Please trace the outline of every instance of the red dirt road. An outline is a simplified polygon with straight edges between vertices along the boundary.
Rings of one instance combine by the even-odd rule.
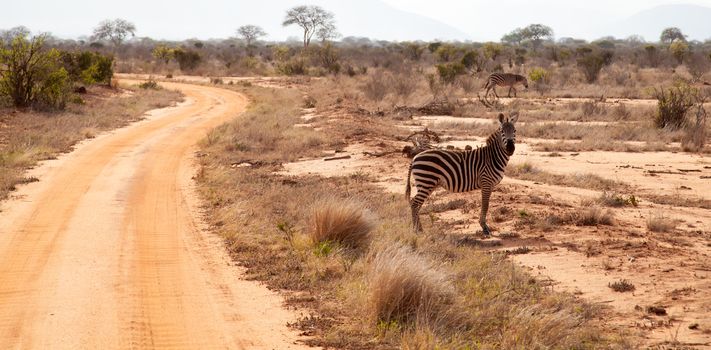
[[[294,349],[297,336],[286,327],[286,322],[294,320],[294,315],[283,309],[279,297],[256,283],[238,279],[241,271],[229,261],[219,238],[208,235],[202,228],[197,200],[191,179],[195,172],[192,156],[197,142],[212,128],[238,115],[248,105],[245,97],[233,91],[194,85],[165,83],[166,87],[183,91],[187,100],[178,106],[155,111],[145,120],[82,144],[73,152],[32,170],[41,181],[24,187],[11,200],[2,204],[0,215],[0,348],[47,349],[176,348],[206,349],[221,348],[245,348]]]

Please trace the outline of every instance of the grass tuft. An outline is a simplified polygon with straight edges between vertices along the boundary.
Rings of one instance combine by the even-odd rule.
[[[326,242],[335,242],[344,247],[355,249],[366,249],[370,241],[370,233],[375,226],[376,220],[368,210],[364,209],[363,205],[352,200],[345,200],[333,197],[324,199],[315,205],[312,216],[313,220],[313,229],[310,236],[312,242],[316,245]]]

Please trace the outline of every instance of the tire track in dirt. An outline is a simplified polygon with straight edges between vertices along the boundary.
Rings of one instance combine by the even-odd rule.
[[[86,142],[73,152],[34,170],[42,181],[22,188],[16,195],[19,199],[5,203],[0,219],[0,348],[281,348],[298,348],[296,335],[286,329],[286,322],[293,320],[293,315],[282,308],[279,297],[258,284],[237,279],[241,271],[231,265],[219,238],[206,234],[197,215],[199,205],[191,180],[194,170],[191,154],[197,142],[212,128],[238,115],[248,104],[244,96],[232,91],[192,85],[165,83],[167,87],[181,90],[188,97],[186,103],[156,112],[146,120]]]

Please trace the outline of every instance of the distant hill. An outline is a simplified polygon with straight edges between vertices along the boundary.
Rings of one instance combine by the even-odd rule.
[[[687,35],[689,40],[702,40],[711,39],[711,7],[686,4],[673,4],[669,5],[663,5],[640,12],[626,19],[614,23],[608,28],[603,30],[609,35],[621,38],[634,34],[642,35],[648,41],[658,41],[662,30],[668,27],[679,27],[683,33]]]
[[[335,12],[341,34],[358,36],[384,40],[421,40],[428,41],[436,39],[449,40],[466,40],[471,37],[457,28],[431,18],[397,9],[379,0],[362,0],[358,1],[343,1],[337,6],[331,3],[329,7],[338,7],[331,10]]]

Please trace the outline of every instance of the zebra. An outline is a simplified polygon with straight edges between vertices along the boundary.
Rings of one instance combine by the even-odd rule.
[[[522,75],[507,73],[493,73],[488,76],[485,86],[486,90],[485,96],[489,96],[489,91],[492,90],[497,98],[499,97],[495,89],[496,86],[509,86],[508,97],[511,97],[511,91],[513,90],[515,97],[516,93],[515,84],[522,84],[527,90],[528,86],[527,79]]]
[[[515,124],[518,119],[517,113],[510,118],[501,113],[498,116],[500,127],[486,139],[486,145],[472,150],[446,150],[438,149],[423,151],[414,157],[408,171],[406,187],[406,198],[410,204],[412,215],[412,222],[414,229],[418,233],[422,231],[419,216],[419,212],[424,202],[438,185],[451,192],[466,192],[481,189],[482,200],[481,213],[479,221],[485,236],[490,236],[490,230],[486,223],[486,217],[492,190],[502,180],[506,166],[515,149],[515,139],[516,135]],[[418,191],[411,199],[410,177],[414,178],[414,185]]]

